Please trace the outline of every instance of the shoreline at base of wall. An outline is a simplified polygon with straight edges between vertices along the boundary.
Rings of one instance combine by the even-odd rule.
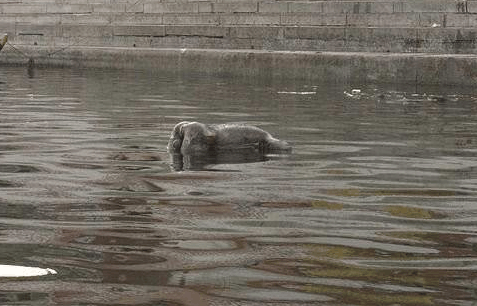
[[[74,67],[115,69],[133,69],[155,71],[162,70],[211,74],[228,74],[239,77],[256,76],[274,78],[294,78],[348,83],[361,82],[394,83],[403,84],[432,85],[473,86],[477,84],[477,55],[454,54],[406,53],[337,52],[242,50],[198,49],[99,47],[75,46],[53,50],[45,47],[7,44],[0,54],[0,65],[28,65],[30,58],[37,66]]]

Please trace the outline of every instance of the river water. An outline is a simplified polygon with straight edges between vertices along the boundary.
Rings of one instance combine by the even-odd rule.
[[[412,87],[371,84],[358,86],[278,79],[217,77],[195,74],[63,69],[38,69],[31,71],[18,67],[1,67],[0,86],[0,305],[472,305],[477,296],[477,97],[470,89]],[[293,145],[293,154],[268,156],[254,162],[213,164],[191,171],[176,171],[165,148],[173,126],[183,120],[211,123],[240,122],[258,126]]]

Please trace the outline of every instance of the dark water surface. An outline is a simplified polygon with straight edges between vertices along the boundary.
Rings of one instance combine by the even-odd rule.
[[[1,68],[0,86],[0,305],[473,305],[477,297],[477,100],[471,91],[448,88],[413,88],[373,85],[361,86],[361,93],[351,94],[353,86],[259,79],[240,80],[192,75],[153,74],[135,71],[37,70],[29,74],[24,68]],[[212,123],[239,122],[254,124],[293,144],[294,152],[289,156],[270,156],[259,162],[209,165],[202,171],[175,172],[165,148],[173,125],[184,120]],[[47,275],[28,276],[26,268],[11,276],[10,270],[36,266]]]

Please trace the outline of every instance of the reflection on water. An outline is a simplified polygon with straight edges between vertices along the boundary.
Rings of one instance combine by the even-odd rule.
[[[0,78],[0,304],[37,305],[301,305],[472,305],[476,295],[477,263],[477,159],[477,99],[471,89],[413,88],[378,85],[309,84],[305,81],[215,78],[209,76],[131,71],[115,71],[36,69],[33,74],[22,68],[3,68]],[[280,139],[293,143],[294,151],[290,156],[251,156],[237,152],[207,159],[174,161],[165,149],[174,124],[186,120],[208,123],[243,122],[260,127]],[[6,267],[37,267],[37,276],[8,278]]]
[[[170,153],[170,158],[172,167],[175,171],[192,170],[213,170],[213,165],[224,164],[251,163],[260,162],[264,162],[271,159],[272,156],[264,154],[254,149],[239,149],[215,152],[211,152],[207,154],[191,154],[183,155],[180,153]]]

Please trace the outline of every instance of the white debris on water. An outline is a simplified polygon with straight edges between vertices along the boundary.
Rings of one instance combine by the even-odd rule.
[[[53,275],[58,273],[55,270],[48,268],[45,269],[36,267],[17,266],[13,265],[0,265],[0,278],[5,277],[33,277],[38,276]]]
[[[278,94],[283,94],[300,95],[313,95],[317,93],[314,91],[279,91]]]

